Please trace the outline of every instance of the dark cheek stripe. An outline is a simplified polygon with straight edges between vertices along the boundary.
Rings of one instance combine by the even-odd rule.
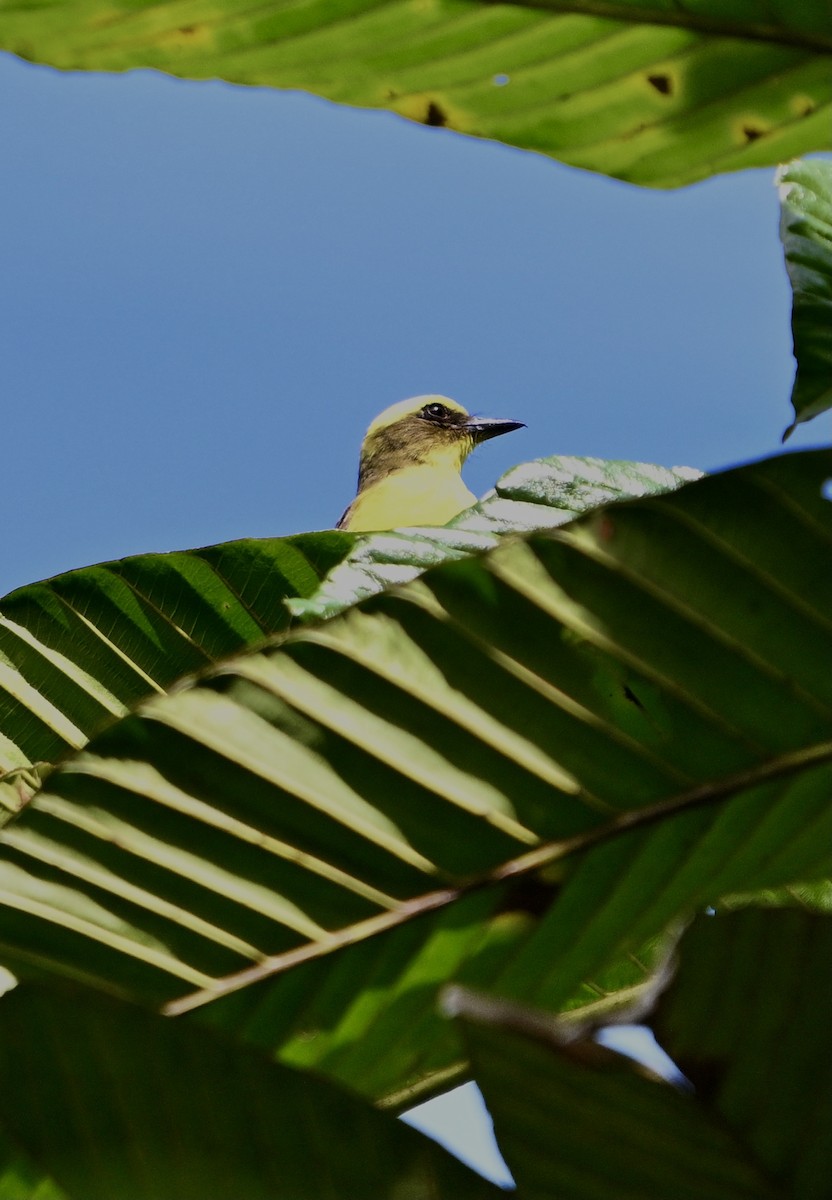
[[[405,466],[425,463],[431,449],[439,443],[447,445],[456,443],[464,439],[466,433],[456,425],[445,425],[427,420],[414,414],[375,434],[368,448],[362,456],[359,474],[359,491],[372,485],[392,472]]]

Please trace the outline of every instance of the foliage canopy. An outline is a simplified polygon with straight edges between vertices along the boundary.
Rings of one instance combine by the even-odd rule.
[[[163,1200],[188,1197],[491,1197],[498,1190],[393,1117],[412,1101],[476,1078],[522,1197],[825,1197],[832,1164],[829,1129],[832,828],[832,504],[832,450],[773,457],[714,475],[590,459],[542,459],[511,471],[482,503],[444,529],[397,531],[362,537],[331,531],[124,559],[21,588],[0,602],[0,958],[21,982],[0,1001],[0,1198]],[[828,133],[830,33],[820,0],[804,0],[762,20],[744,3],[483,5],[472,0],[341,5],[101,4],[88,0],[53,8],[24,3],[0,8],[0,45],[56,66],[118,69],[149,64],[183,75],[292,86],[526,146],[623,178],[665,186],[823,146]],[[804,161],[781,171],[782,237],[794,293],[795,423],[832,406],[832,168]],[[690,1083],[659,1082],[592,1040],[598,1025],[635,1016],[649,1023]]]

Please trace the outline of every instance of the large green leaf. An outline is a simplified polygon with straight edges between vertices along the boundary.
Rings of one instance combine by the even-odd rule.
[[[21,971],[58,972],[180,1011],[206,1005],[229,1029],[380,1095],[415,1087],[426,1072],[449,1070],[461,1059],[430,1011],[437,985],[451,976],[559,1007],[583,1004],[645,977],[640,951],[691,906],[734,892],[779,886],[832,874],[832,629],[825,599],[832,588],[832,507],[822,496],[832,452],[785,456],[599,510],[558,531],[505,541],[489,554],[444,564],[396,592],[381,594],[325,624],[228,661],[190,686],[146,702],[50,775],[42,792],[4,829],[0,843],[0,945],[7,963]],[[381,1066],[367,1078],[361,1068],[375,1055]]]
[[[721,1124],[733,1131],[784,1194],[814,1200],[829,1195],[832,1169],[832,918],[796,910],[749,910],[697,920],[680,944],[678,974],[650,1020],[659,1038]]]
[[[668,491],[701,476],[699,470],[683,467],[669,468],[638,462],[559,456],[552,456],[519,465],[507,472],[478,504],[457,516],[443,529],[398,530],[361,536],[342,561],[338,562],[313,595],[287,600],[290,611],[301,619],[329,618],[357,601],[391,586],[411,581],[428,568],[494,547],[502,535],[558,527],[587,511],[613,501]]]
[[[176,680],[290,625],[284,597],[312,595],[323,578],[354,544],[353,535],[330,531],[281,539],[245,540],[188,552],[143,555],[77,570],[16,590],[0,601],[0,770],[11,770],[40,761],[51,762],[84,745],[92,734],[121,717],[142,698],[165,691]]]
[[[338,1196],[377,1200],[493,1200],[502,1193],[426,1137],[332,1085],[274,1063],[207,1030],[166,1019],[94,994],[23,985],[0,1001],[0,1120],[37,1163],[59,1180],[69,1200],[325,1200]]]
[[[700,0],[683,6],[660,0],[545,0],[532,4],[494,4],[471,0],[438,0],[420,5],[393,0],[309,0],[301,4],[274,0],[245,8],[229,0],[184,0],[154,4],[81,0],[53,6],[28,0],[0,6],[0,46],[23,57],[62,68],[117,71],[150,66],[187,78],[221,77],[229,82],[304,89],[346,104],[390,109],[410,119],[547,153],[566,162],[644,184],[673,187],[724,170],[771,164],[829,145],[832,41],[827,0],[795,0],[772,7],[736,0]]]
[[[233,992],[198,1010],[195,1016],[276,1051],[288,1064],[320,1070],[399,1111],[468,1077],[468,1064],[454,1027],[437,1016],[436,989],[449,978],[473,988],[491,988],[501,969],[524,944],[535,926],[537,910],[550,902],[555,889],[523,880],[513,886],[492,886],[475,895],[463,896],[445,908],[339,949],[337,953],[304,961],[277,975]],[[587,979],[582,995],[575,1000],[574,1019],[614,1020],[640,1002],[641,995],[652,988],[652,973],[666,962],[667,939],[659,938]]]
[[[828,1196],[832,1159],[832,1127],[829,1120],[832,1069],[832,919],[793,908],[785,911],[757,909],[697,918],[675,949],[674,976],[667,991],[650,999],[648,1021],[690,1085],[680,1090],[646,1076],[640,1067],[594,1044],[591,1024],[580,1030],[537,1010],[454,988],[446,993],[446,1010],[458,1017],[471,1051],[475,1076],[487,1100],[500,1146],[523,1195],[539,1200],[567,1195],[573,1200],[592,1200],[613,1190],[615,1195],[674,1200],[681,1197],[796,1197],[813,1200]]]
[[[431,564],[494,546],[502,533],[546,527],[613,497],[672,487],[696,473],[637,464],[554,458],[513,468],[486,501],[467,512],[461,529],[387,534],[368,539],[333,530],[280,539],[244,540],[181,553],[142,555],[78,570],[16,590],[0,602],[0,771],[13,772],[0,787],[0,802],[14,809],[32,790],[31,764],[51,763],[75,749],[149,695],[163,692],[182,676],[203,669],[247,645],[288,628],[291,618],[287,602],[295,602],[295,615],[328,616],[360,596],[415,576]]]
[[[832,162],[815,161],[793,163],[780,172],[781,212],[781,234],[787,267],[793,290],[792,326],[797,370],[792,395],[796,421],[785,433],[786,438],[799,423],[809,420],[832,407]]]
[[[635,1063],[586,1039],[570,1044],[556,1024],[536,1010],[485,1002],[478,996],[456,992],[449,998],[459,1017],[472,1058],[474,1074],[493,1119],[499,1147],[517,1183],[518,1193],[529,1200],[598,1200],[609,1195],[628,1200],[776,1200],[790,1194],[772,1187],[763,1166],[709,1105],[663,1081],[647,1078]]]

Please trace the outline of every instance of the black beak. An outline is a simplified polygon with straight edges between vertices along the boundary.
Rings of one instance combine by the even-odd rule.
[[[499,435],[521,428],[525,427],[525,423],[513,420],[483,417],[470,417],[465,423],[465,427],[477,444]]]

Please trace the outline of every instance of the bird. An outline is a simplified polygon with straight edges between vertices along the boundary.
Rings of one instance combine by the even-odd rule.
[[[405,526],[442,526],[478,499],[464,484],[459,471],[476,444],[525,426],[521,421],[470,415],[462,405],[443,395],[424,395],[403,400],[384,410],[369,426],[361,448],[357,494],[338,522],[336,528],[355,532],[378,531]]]

